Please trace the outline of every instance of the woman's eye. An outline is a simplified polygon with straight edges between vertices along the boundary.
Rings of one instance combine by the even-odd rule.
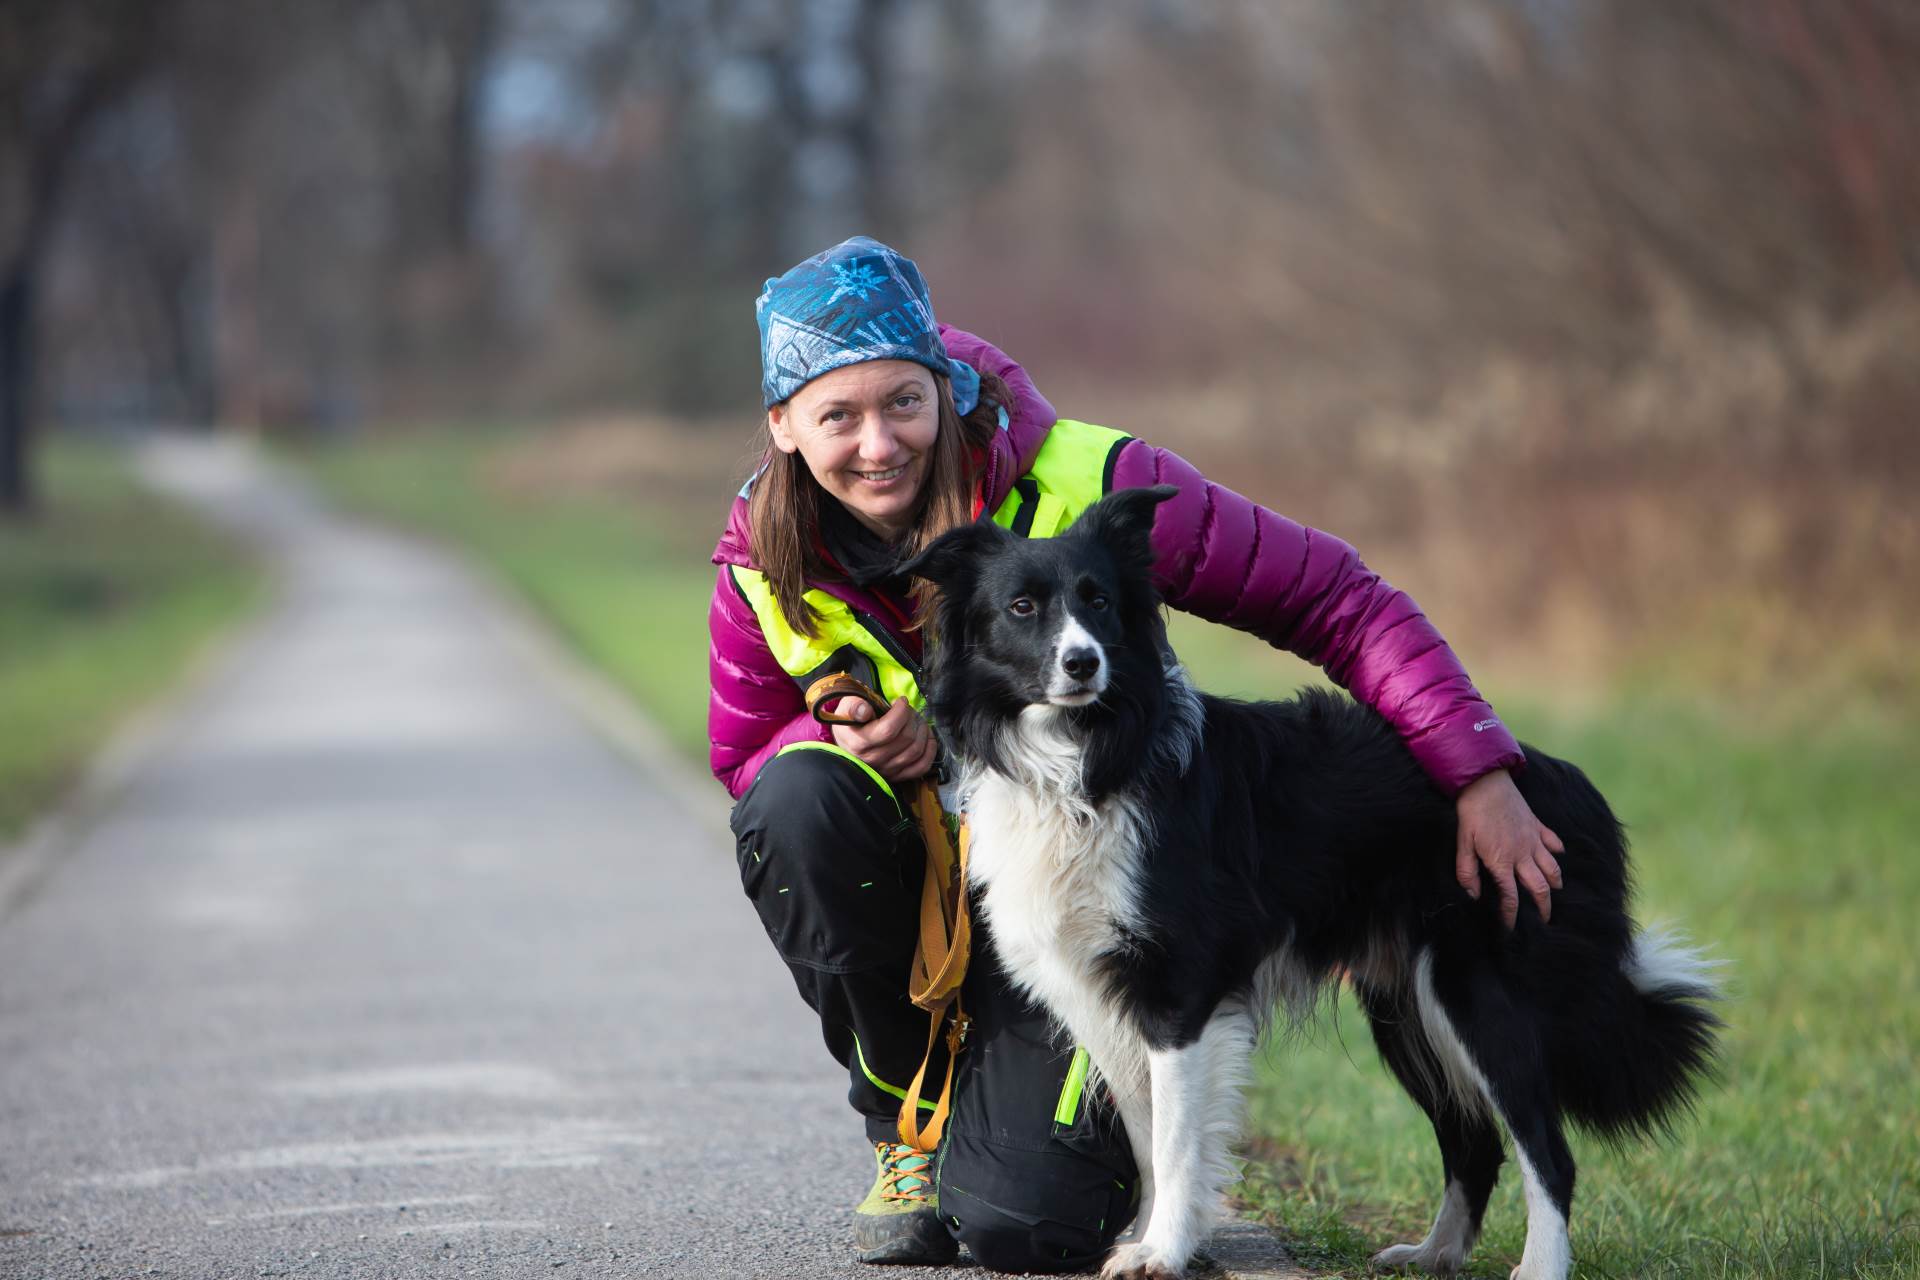
[[[1036,603],[1029,597],[1022,596],[1014,599],[1009,606],[1010,612],[1017,616],[1030,616],[1036,611]]]
[[[916,406],[919,402],[919,397],[914,394],[902,394],[894,403],[896,408],[905,409]]]
[[[848,414],[843,410],[834,410],[828,412],[822,419],[823,422],[832,423],[837,423],[845,420]]]

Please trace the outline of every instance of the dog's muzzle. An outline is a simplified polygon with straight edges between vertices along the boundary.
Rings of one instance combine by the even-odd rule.
[[[1108,684],[1107,665],[1101,650],[1082,629],[1076,627],[1069,630],[1058,647],[1056,663],[1047,684],[1047,702],[1060,706],[1083,706],[1098,700]]]

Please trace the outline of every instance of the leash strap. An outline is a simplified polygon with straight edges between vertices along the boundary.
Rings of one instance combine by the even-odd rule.
[[[966,868],[970,833],[962,820],[955,841],[934,787],[923,782],[915,787],[912,805],[926,854],[918,935],[909,981],[909,999],[931,1015],[927,1049],[903,1100],[897,1123],[902,1142],[927,1153],[936,1150],[950,1114],[955,1064],[971,1023],[960,1004],[959,991],[970,959],[971,927],[966,894]],[[885,698],[864,683],[843,672],[826,675],[809,686],[804,697],[812,717],[824,724],[863,723],[828,710],[828,705],[844,697],[860,697],[880,716],[890,708]],[[919,1124],[919,1108],[928,1068],[944,1025],[949,1053],[939,1095],[924,1127]]]
[[[858,725],[862,722],[829,709],[829,704],[845,697],[856,697],[866,702],[877,718],[887,713],[891,706],[882,695],[861,681],[844,672],[835,672],[824,676],[813,682],[807,689],[804,696],[809,712],[817,722],[829,725]]]
[[[909,987],[910,1001],[931,1014],[927,1052],[904,1097],[898,1122],[902,1141],[923,1152],[936,1150],[950,1113],[955,1064],[971,1023],[960,1002],[960,988],[970,957],[971,936],[965,882],[970,831],[962,824],[955,849],[934,787],[922,784],[917,791],[916,808],[926,853],[921,910],[920,936],[914,956]],[[924,1128],[918,1125],[919,1103],[928,1066],[943,1023],[947,1025],[948,1058],[939,1096]]]

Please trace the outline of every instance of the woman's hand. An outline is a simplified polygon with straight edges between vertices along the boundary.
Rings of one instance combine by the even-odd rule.
[[[1550,889],[1564,885],[1555,853],[1565,853],[1561,839],[1536,818],[1505,769],[1487,773],[1469,784],[1456,798],[1457,825],[1456,878],[1469,895],[1477,900],[1480,893],[1480,864],[1490,871],[1497,885],[1502,919],[1509,931],[1515,926],[1518,910],[1516,880],[1530,892],[1544,923],[1551,915]]]
[[[932,767],[939,746],[931,729],[904,698],[896,698],[888,711],[877,719],[871,706],[860,698],[845,697],[832,708],[832,712],[862,722],[856,725],[835,724],[829,727],[836,742],[893,782],[921,777]]]

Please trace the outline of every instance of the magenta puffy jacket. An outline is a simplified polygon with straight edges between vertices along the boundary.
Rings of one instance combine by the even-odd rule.
[[[1157,584],[1169,605],[1247,631],[1319,665],[1336,682],[1390,720],[1434,782],[1450,796],[1484,773],[1523,761],[1519,745],[1473,686],[1460,663],[1411,598],[1366,568],[1352,547],[1330,535],[1302,526],[1208,480],[1186,460],[1136,439],[1118,454],[1113,488],[1172,483],[1181,491],[1158,508],[1154,529]],[[806,713],[800,689],[771,655],[751,609],[727,580],[726,564],[755,567],[749,553],[745,501],[737,498],[712,560],[721,567],[710,607],[710,761],[713,772],[737,799],[767,760],[792,741],[830,741],[830,733]],[[986,511],[996,510],[1036,455],[1057,416],[1023,369],[995,347],[962,330],[940,327],[950,355],[1005,380],[1014,396],[1008,429],[997,435],[981,482]],[[867,593],[847,583],[811,584],[880,619],[893,616]],[[917,652],[918,637],[901,635],[902,644]]]

